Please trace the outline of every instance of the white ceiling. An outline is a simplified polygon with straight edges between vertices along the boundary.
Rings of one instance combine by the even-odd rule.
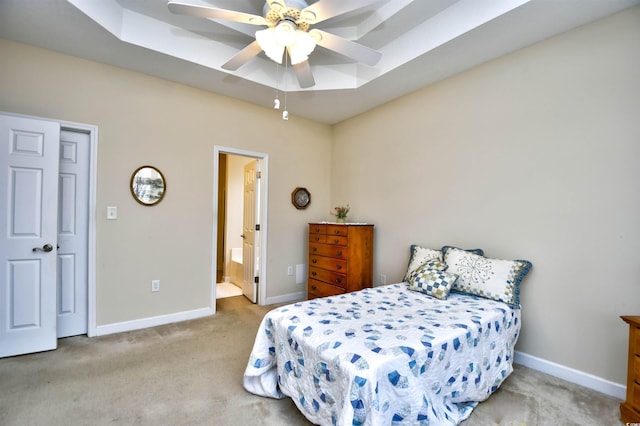
[[[254,40],[254,33],[262,27],[176,15],[168,11],[166,0],[0,0],[0,37],[141,72],[260,105],[270,107],[277,91],[287,91],[287,107],[293,120],[297,115],[331,125],[442,79],[531,44],[638,4],[639,0],[381,0],[374,5],[319,23],[316,27],[352,40],[382,52],[382,60],[372,68],[318,46],[309,58],[316,85],[308,89],[300,89],[294,74],[271,61],[261,54],[234,72],[224,71],[220,66]],[[185,3],[204,5],[262,15],[264,0],[180,0]]]

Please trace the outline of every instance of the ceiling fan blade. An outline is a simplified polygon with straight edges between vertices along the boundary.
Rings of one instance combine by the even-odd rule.
[[[362,8],[374,3],[380,2],[382,0],[320,0],[315,3],[303,9],[301,14],[302,18],[311,24],[314,24],[334,17],[343,14]]]
[[[307,88],[311,87],[315,85],[315,81],[308,61],[304,61],[295,65],[293,65],[294,71],[298,80],[299,84],[301,88]]]
[[[267,25],[267,23],[262,16],[235,11],[210,7],[198,6],[169,0],[168,5],[169,10],[174,13],[195,17],[211,19],[215,20],[217,19],[255,25]]]
[[[257,41],[254,41],[236,54],[224,64],[220,67],[226,70],[232,71],[236,70],[263,51]]]
[[[284,0],[266,0],[266,2],[269,8],[279,13],[280,13],[284,12],[287,8],[286,1]]]
[[[365,46],[324,31],[315,29],[309,31],[309,34],[313,36],[316,40],[317,44],[321,46],[363,63],[370,66],[373,66],[378,63],[381,58],[382,54],[375,50]]]

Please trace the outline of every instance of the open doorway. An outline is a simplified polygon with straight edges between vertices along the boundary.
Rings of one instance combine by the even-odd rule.
[[[215,202],[214,247],[214,274],[215,278],[214,299],[242,295],[254,303],[262,304],[266,294],[265,288],[266,228],[266,187],[267,158],[266,154],[221,147],[214,147],[214,198]]]

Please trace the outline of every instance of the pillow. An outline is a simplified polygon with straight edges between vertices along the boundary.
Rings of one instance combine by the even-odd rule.
[[[408,277],[406,277],[405,281],[409,282],[414,276],[417,272],[426,269],[430,269],[434,270],[445,271],[447,267],[445,263],[440,259],[434,258],[429,260],[428,260],[409,273],[408,271]]]
[[[506,260],[486,258],[477,254],[455,248],[451,248],[446,251],[445,260],[448,272],[458,274],[459,278],[452,286],[451,291],[466,293],[504,302],[515,308],[520,308],[519,295],[519,286],[521,281],[529,271],[532,265],[528,260]]]
[[[409,281],[411,273],[426,262],[430,260],[435,259],[443,261],[442,253],[441,251],[417,245],[411,245],[410,250],[410,258],[406,274],[402,281]]]
[[[482,256],[484,256],[484,252],[483,250],[479,248],[475,249],[460,249],[456,247],[452,246],[444,246],[440,249],[443,255],[443,260],[446,253],[447,251],[454,248],[459,250],[463,250],[469,252]]]
[[[425,264],[412,273],[408,287],[409,290],[421,292],[439,299],[446,299],[450,291],[452,286],[458,278],[458,275],[447,272],[443,270],[433,269],[430,268]]]

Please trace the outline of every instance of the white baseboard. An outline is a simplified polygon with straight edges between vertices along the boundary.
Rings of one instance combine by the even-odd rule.
[[[117,333],[135,330],[189,320],[200,318],[213,315],[214,311],[209,307],[199,309],[171,314],[164,315],[136,320],[102,325],[96,327],[96,336],[100,336]]]
[[[519,351],[515,351],[514,363],[516,363],[553,376],[597,391],[602,393],[619,399],[624,400],[626,396],[626,386],[621,384],[615,383],[593,375],[539,358]]]
[[[280,296],[273,297],[267,298],[264,304],[266,305],[277,304],[296,302],[306,300],[307,296],[306,290],[301,292],[292,293]]]

